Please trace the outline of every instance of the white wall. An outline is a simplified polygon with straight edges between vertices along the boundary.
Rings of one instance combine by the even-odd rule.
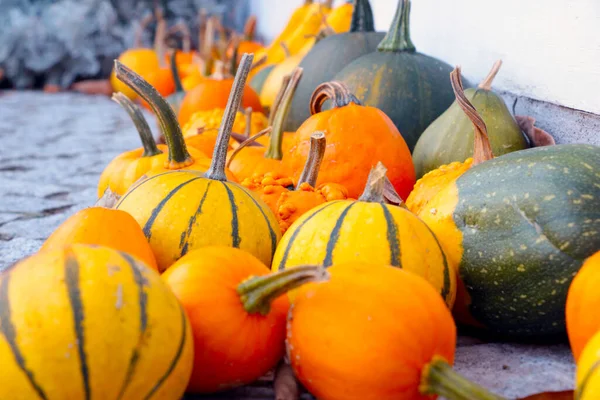
[[[495,60],[500,58],[505,62],[493,86],[497,89],[573,108],[600,114],[600,0],[412,0],[411,27],[413,41],[420,52],[435,56],[453,65],[461,64],[465,76],[475,83],[485,76]],[[252,9],[259,17],[258,32],[267,39],[272,39],[282,28],[291,12],[303,0],[250,0]],[[371,0],[375,15],[377,30],[387,30],[389,26],[397,4],[397,0]]]

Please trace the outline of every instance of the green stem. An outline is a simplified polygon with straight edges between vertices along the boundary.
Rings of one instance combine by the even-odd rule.
[[[355,0],[354,4],[354,8],[352,18],[351,26],[349,32],[353,33],[358,32],[374,32],[375,30],[374,19],[372,10],[371,5],[369,0]]]
[[[326,140],[324,132],[319,131],[312,134],[310,140],[310,147],[308,156],[302,172],[297,184],[297,189],[303,183],[307,183],[315,189],[320,168],[326,149]]]
[[[468,380],[464,377],[453,370],[451,366],[446,361],[440,357],[436,357],[422,370],[420,392],[425,395],[438,395],[450,400],[507,400],[490,392],[486,389]]]
[[[158,148],[153,136],[150,128],[141,110],[126,96],[119,92],[117,92],[112,94],[112,100],[119,104],[129,115],[135,125],[142,143],[143,151],[142,157],[151,157],[162,153],[162,151]]]
[[[277,108],[273,123],[273,130],[270,139],[269,146],[265,154],[265,158],[280,160],[283,158],[282,142],[283,136],[283,127],[288,114],[291,108],[291,105],[295,91],[302,76],[303,69],[297,66],[292,73],[288,84]]]
[[[180,168],[192,164],[193,160],[188,152],[181,129],[173,110],[164,98],[146,81],[140,76],[117,60],[115,60],[115,67],[116,77],[128,86],[150,105],[157,118],[162,132],[165,137],[169,151],[168,163],[167,168]]]
[[[415,52],[416,49],[410,37],[410,27],[409,23],[410,9],[411,5],[410,0],[399,0],[398,6],[393,20],[390,29],[384,38],[380,43],[378,47],[378,51],[385,52]]]
[[[241,283],[237,288],[237,292],[240,296],[241,301],[245,310],[249,313],[258,313],[262,315],[267,315],[270,311],[271,304],[275,299],[291,290],[310,282],[321,282],[329,279],[329,274],[323,267],[317,266],[300,266],[262,276],[253,277]]]
[[[176,93],[183,93],[184,91],[181,80],[179,75],[178,68],[176,61],[177,50],[173,50],[173,54],[172,52],[170,63],[171,61],[171,71],[175,85],[176,91]]]
[[[369,174],[366,185],[364,191],[358,200],[360,201],[376,203],[384,203],[385,199],[384,192],[385,192],[386,176],[387,169],[380,161],[376,166],[372,168]]]
[[[253,55],[245,53],[241,59],[234,81],[221,123],[210,167],[204,176],[209,179],[223,181],[227,180],[225,172],[229,142],[236,115],[242,101],[246,80],[252,64],[253,59]]]

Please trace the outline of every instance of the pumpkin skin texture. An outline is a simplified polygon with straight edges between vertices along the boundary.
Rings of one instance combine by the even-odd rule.
[[[313,209],[295,221],[282,238],[273,259],[272,270],[279,271],[301,265],[321,265],[327,267],[337,264],[354,261],[371,262],[397,267],[426,278],[451,308],[453,304],[456,292],[456,277],[448,264],[444,253],[437,239],[428,227],[413,214],[403,208],[383,203],[383,181],[370,181],[365,192],[358,201],[342,200],[325,203]],[[376,196],[380,199],[371,200],[364,195],[370,191],[370,186],[378,185],[382,183]],[[377,178],[381,180],[385,178],[385,172]]]
[[[599,367],[600,355],[600,332],[594,334],[590,340],[586,345],[577,364],[577,389],[575,395],[575,399],[580,400],[592,400],[600,398],[600,371]]]
[[[313,395],[322,400],[373,400],[378,399],[423,400],[433,398],[419,392],[423,371],[432,359],[443,359],[451,364],[454,358],[456,331],[451,315],[438,293],[423,279],[411,273],[384,265],[354,262],[336,265],[328,269],[330,278],[327,282],[311,283],[300,287],[289,316],[289,328],[286,342],[290,360],[296,376]]]
[[[103,207],[91,207],[79,211],[70,217],[57,228],[48,238],[41,247],[40,251],[54,250],[73,244],[85,244],[105,246],[128,253],[142,261],[150,268],[157,270],[156,260],[140,227],[133,217],[125,212]]]
[[[417,52],[410,38],[408,22],[410,5],[408,0],[400,0],[390,31],[378,46],[378,51],[364,55],[356,59],[334,76],[333,80],[344,82],[363,104],[380,109],[391,119],[403,136],[411,152],[419,137],[428,126],[451,105],[454,97],[447,77],[452,70],[451,66],[437,59]]]
[[[193,345],[190,326],[182,307],[157,273],[127,254],[110,248],[84,245],[74,245],[63,249],[37,253],[0,273],[0,303],[3,311],[0,338],[0,360],[3,372],[0,377],[0,397],[20,400],[37,398],[58,399],[95,399],[138,398],[174,399],[183,396],[190,375],[193,361]]]
[[[347,188],[349,197],[356,198],[362,193],[369,171],[378,162],[382,162],[388,169],[388,178],[404,201],[407,198],[415,183],[415,174],[410,152],[402,136],[391,120],[379,109],[360,105],[357,99],[350,100],[341,93],[331,95],[340,98],[331,100],[337,105],[334,109],[318,112],[319,107],[313,109],[316,113],[303,123],[295,135],[295,141],[283,160],[287,171],[297,183],[303,169],[310,147],[310,136],[317,131],[325,131],[327,146],[317,185],[324,183],[337,183]],[[337,81],[322,85],[314,92],[312,104],[317,101],[320,89],[325,90],[325,85],[338,85]]]
[[[280,296],[271,303],[269,311],[266,315],[247,312],[235,288],[249,278],[269,274],[269,269],[255,257],[241,250],[222,247],[207,247],[189,253],[173,265],[162,277],[173,291],[184,307],[191,323],[195,347],[194,367],[188,388],[189,393],[211,393],[233,388],[255,381],[276,365],[283,356],[286,331],[286,320],[289,304],[286,296]]]
[[[594,233],[600,230],[600,222],[596,217],[596,199],[600,198],[599,181],[596,171],[600,168],[600,147],[586,145],[559,145],[524,150],[508,154],[473,167],[438,193],[419,215],[438,237],[451,264],[456,267],[470,298],[468,309],[475,320],[498,334],[513,336],[536,336],[562,334],[565,329],[565,303],[569,284],[585,260],[600,247],[600,237]]]
[[[600,293],[597,291],[600,283],[600,252],[598,252],[586,260],[581,269],[574,279],[569,289],[566,306],[566,322],[569,339],[575,360],[579,359],[581,353],[593,335],[600,330],[600,320],[597,313],[591,311],[600,309]]]
[[[456,101],[425,130],[419,139],[412,154],[417,176],[421,177],[426,173],[439,167],[454,162],[461,162],[468,158],[473,156],[474,130],[471,122]],[[520,128],[501,97],[486,87],[482,87],[484,82],[477,88],[469,88],[464,91],[465,95],[475,108],[485,123],[494,156],[498,156],[527,148],[528,144]]]

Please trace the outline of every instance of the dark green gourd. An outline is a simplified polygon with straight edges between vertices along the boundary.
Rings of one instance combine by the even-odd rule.
[[[448,77],[452,70],[451,66],[435,58],[417,52],[410,37],[409,26],[410,0],[399,0],[397,11],[389,31],[379,45],[377,51],[362,56],[351,63],[336,75],[333,80],[344,82],[364,105],[377,107],[387,114],[399,130],[412,151],[419,137],[426,127],[447,109],[455,98]],[[470,85],[465,81],[466,87]]]
[[[304,70],[302,81],[300,82],[293,99],[292,105],[284,126],[284,131],[296,131],[303,122],[310,117],[309,105],[312,94],[316,87],[322,83],[331,81],[335,75],[351,62],[363,55],[374,52],[386,33],[375,32],[372,9],[369,0],[355,0],[352,22],[349,32],[329,36],[319,41],[304,58],[299,66]]]
[[[413,151],[413,159],[418,179],[428,172],[456,161],[462,162],[473,155],[473,145],[474,127],[470,120],[460,107],[456,101],[425,130],[419,139]],[[501,97],[491,90],[491,84],[501,65],[501,61],[497,61],[487,77],[479,84],[478,88],[465,89],[464,94],[473,105],[485,123],[494,155],[498,156],[527,148],[528,144],[520,128]]]

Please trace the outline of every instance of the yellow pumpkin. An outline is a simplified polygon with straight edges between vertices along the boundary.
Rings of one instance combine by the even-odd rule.
[[[436,238],[429,228],[416,216],[404,208],[385,204],[384,199],[385,168],[380,162],[371,172],[365,191],[358,201],[344,200],[329,202],[315,208],[296,220],[284,235],[274,257],[272,267],[273,271],[304,265],[321,265],[327,267],[336,264],[353,261],[361,261],[391,265],[414,273],[427,279],[442,296],[448,305],[452,306],[455,298],[456,284],[456,276],[447,263],[445,255]]]
[[[575,399],[580,400],[595,400],[600,398],[600,331],[594,335],[586,345],[577,364],[577,378],[576,376],[577,386]]]
[[[268,206],[248,190],[237,184],[227,181],[225,167],[228,144],[236,112],[239,108],[245,82],[253,57],[245,54],[240,65],[221,126],[213,159],[209,170],[204,174],[198,171],[185,170],[164,172],[151,176],[133,187],[121,198],[116,208],[130,213],[142,227],[145,234],[156,257],[159,270],[163,271],[179,258],[194,249],[210,245],[221,245],[239,248],[248,251],[269,266],[280,236],[277,220]]]
[[[2,370],[0,377],[0,399],[131,399],[135,398],[178,399],[184,394],[191,372],[193,360],[193,343],[189,321],[177,299],[157,273],[126,253],[105,247],[77,244],[57,250],[40,252],[18,263],[0,274],[0,363]]]

